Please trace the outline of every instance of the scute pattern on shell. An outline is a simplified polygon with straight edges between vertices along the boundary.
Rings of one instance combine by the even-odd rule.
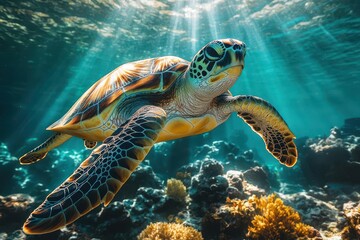
[[[136,92],[143,89],[156,89],[163,85],[163,90],[172,85],[165,81],[169,79],[160,79],[160,75],[163,73],[172,74],[185,71],[189,63],[183,59],[171,56],[147,59],[124,64],[114,70],[99,80],[88,90],[84,94],[62,118],[47,128],[50,130],[55,127],[59,126],[63,126],[67,124],[75,124],[81,121],[83,121],[101,113],[108,106],[118,99],[125,93]],[[174,81],[177,78],[168,78]]]

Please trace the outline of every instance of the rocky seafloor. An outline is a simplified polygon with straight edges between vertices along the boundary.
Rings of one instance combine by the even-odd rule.
[[[85,150],[75,151],[56,150],[50,153],[46,160],[26,167],[20,166],[16,157],[11,154],[5,143],[0,143],[0,239],[162,239],[155,236],[173,234],[169,239],[333,239],[360,239],[360,118],[347,119],[342,127],[335,127],[330,130],[329,136],[298,139],[299,161],[295,167],[287,168],[280,165],[265,165],[258,161],[255,153],[244,145],[238,146],[223,140],[197,146],[192,146],[191,161],[178,164],[163,164],[180,160],[182,156],[177,154],[170,154],[185,148],[186,141],[161,143],[156,145],[149,156],[133,174],[111,204],[107,208],[99,207],[67,227],[50,234],[34,236],[26,236],[21,230],[21,226],[32,210],[40,204],[49,192],[68,176],[71,172],[89,152]],[[161,222],[170,224],[156,225],[148,224]]]

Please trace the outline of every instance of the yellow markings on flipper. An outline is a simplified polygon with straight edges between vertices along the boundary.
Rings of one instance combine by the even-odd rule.
[[[118,167],[113,169],[113,173],[115,174],[117,179],[119,179],[120,182],[125,183],[128,179],[130,177],[131,171],[125,168],[121,167]]]
[[[104,196],[103,200],[105,208],[112,200],[117,192],[119,191],[123,184],[123,182],[119,181],[118,179],[112,178],[108,180],[106,182],[109,192],[108,190],[107,194]]]
[[[137,147],[133,147],[132,152],[134,156],[136,159],[140,159],[145,158],[145,157],[147,153],[145,149],[144,151],[144,148]]]
[[[87,159],[83,161],[80,165],[80,166],[84,168],[87,167],[93,162],[91,158],[87,158]],[[74,176],[70,176],[68,179],[69,181],[73,181],[74,179],[71,178]]]
[[[108,205],[114,197],[115,195],[113,193],[110,192],[106,193],[106,194],[103,201],[104,203],[104,207],[107,207]]]
[[[180,138],[199,134],[210,131],[215,128],[218,124],[215,117],[212,115],[208,114],[202,117],[192,118],[184,118],[178,117],[174,118],[167,122],[163,130],[159,135],[157,142],[172,140]]]

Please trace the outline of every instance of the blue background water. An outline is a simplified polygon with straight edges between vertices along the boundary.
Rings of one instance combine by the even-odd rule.
[[[40,141],[49,135],[44,129],[63,115],[82,94],[98,79],[123,63],[157,56],[172,55],[190,60],[197,51],[209,41],[220,38],[235,38],[246,42],[248,49],[244,73],[231,90],[234,95],[241,94],[256,95],[272,103],[282,115],[297,137],[323,135],[334,125],[341,125],[345,118],[360,116],[360,2],[355,0],[349,1],[306,1],[300,0],[280,1],[223,0],[207,1],[116,1],[86,1],[78,0],[71,3],[52,1],[1,1],[0,6],[0,141],[5,142],[19,156],[39,142],[26,140],[37,137]],[[248,138],[248,145],[257,150],[260,155],[268,159],[272,158],[264,149],[262,140],[247,127],[240,119],[233,117],[221,127],[208,135],[209,141],[239,135],[237,139]],[[82,148],[82,141],[72,139],[64,148]]]

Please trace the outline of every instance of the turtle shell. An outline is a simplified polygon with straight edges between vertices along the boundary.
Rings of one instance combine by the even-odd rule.
[[[86,91],[63,117],[46,129],[51,130],[57,130],[71,128],[72,126],[102,114],[104,110],[115,102],[121,101],[124,97],[139,93],[153,93],[166,91],[187,68],[190,63],[178,57],[167,56],[165,57],[155,58],[138,61],[124,64],[114,70],[99,80]]]

